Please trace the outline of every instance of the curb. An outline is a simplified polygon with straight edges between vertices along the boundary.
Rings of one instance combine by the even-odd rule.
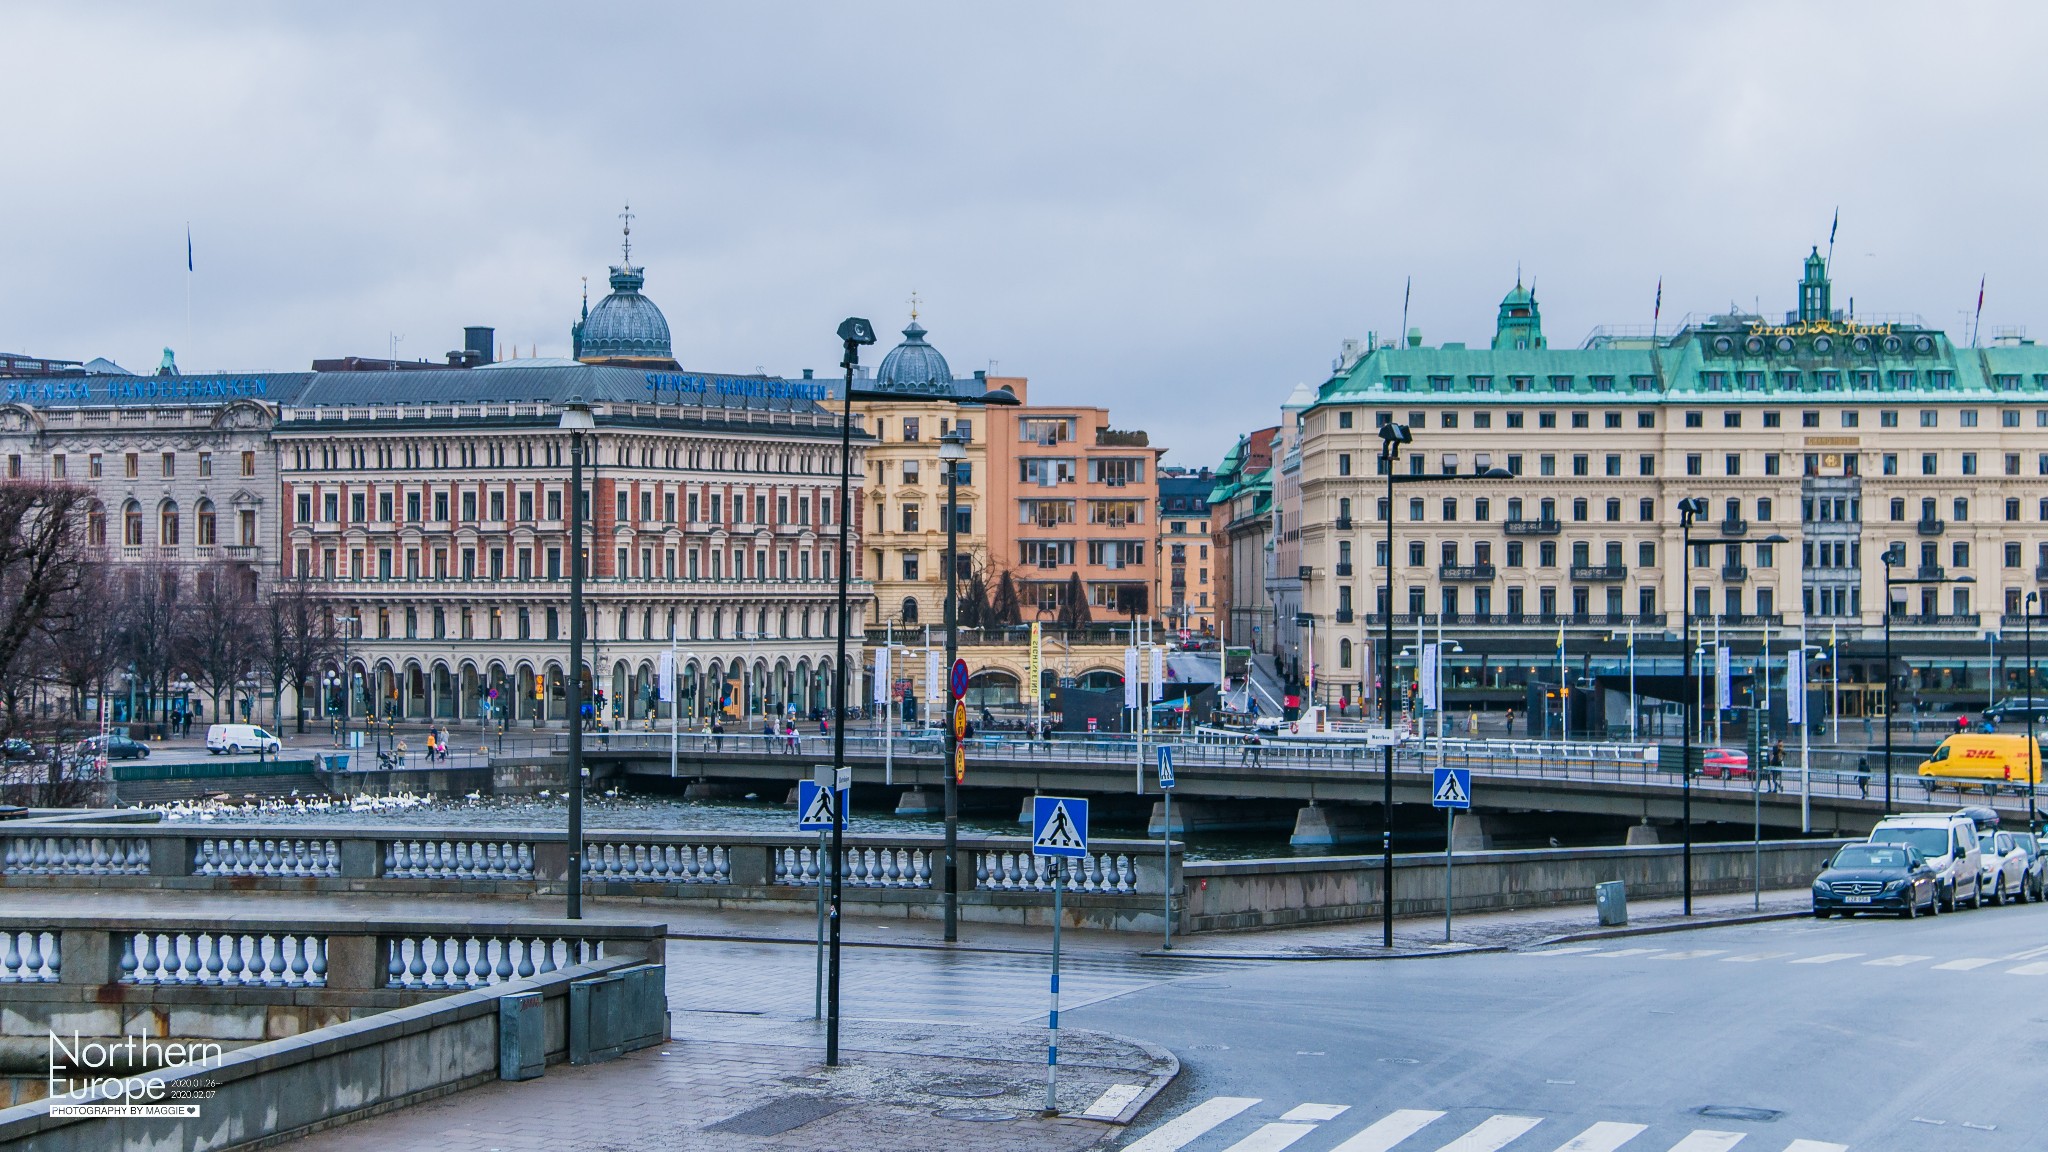
[[[1611,930],[1566,934],[1543,938],[1520,947],[1528,948],[1629,937],[1673,933],[1709,928],[1755,924],[1811,917],[1811,910],[1768,912],[1675,923],[1625,927]]]
[[[1335,952],[1320,954],[1249,952],[1182,952],[1153,949],[1138,954],[1148,958],[1173,958],[1177,959],[1282,962],[1357,961],[1375,960],[1386,961],[1497,953],[1512,950],[1506,945],[1456,945],[1450,948],[1389,950],[1376,947],[1355,952]]]
[[[1113,1118],[1083,1116],[1078,1113],[1060,1113],[1060,1119],[1078,1119],[1120,1126],[1128,1126],[1145,1107],[1176,1079],[1181,1070],[1181,1064],[1174,1054],[1162,1046],[1143,1040],[1118,1034],[1088,1030],[1135,1046],[1143,1050],[1156,1062],[1165,1062],[1164,1070],[1153,1074],[1148,1085]]]

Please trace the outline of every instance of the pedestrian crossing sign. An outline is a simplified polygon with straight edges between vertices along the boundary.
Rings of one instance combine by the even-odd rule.
[[[799,814],[799,831],[830,831],[833,826],[833,806],[831,802],[831,791],[812,780],[800,780],[798,784]],[[847,791],[841,790],[838,794],[838,821],[841,828],[846,827]]]
[[[1469,809],[1471,805],[1471,795],[1469,769],[1443,767],[1434,769],[1433,792],[1433,806],[1438,808],[1459,809]]]
[[[1032,853],[1036,856],[1075,858],[1086,857],[1088,850],[1088,800],[1079,798],[1036,796],[1034,800]]]

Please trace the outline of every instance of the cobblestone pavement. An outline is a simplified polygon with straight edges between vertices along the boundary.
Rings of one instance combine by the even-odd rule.
[[[678,1032],[693,1035],[610,1063],[585,1067],[554,1066],[537,1082],[493,1084],[309,1137],[288,1146],[303,1152],[351,1152],[418,1147],[444,1152],[640,1152],[644,1150],[832,1150],[952,1152],[1026,1148],[1066,1152],[1103,1146],[1120,1128],[1071,1115],[1043,1119],[1045,1033],[1039,1029],[937,1027],[856,1021],[844,1026],[840,1067],[823,1067],[821,1030],[815,1025],[681,1017]],[[1068,1031],[1061,1036],[1060,1110],[1078,1114],[1115,1086],[1149,1095],[1177,1068],[1171,1057],[1133,1042],[1099,1033]]]

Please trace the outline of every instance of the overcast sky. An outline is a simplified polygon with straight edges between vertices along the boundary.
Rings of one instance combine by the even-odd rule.
[[[1689,311],[1792,308],[1799,262],[1841,206],[1835,301],[1864,313],[1913,311],[1966,337],[1980,275],[1989,278],[1983,329],[2032,323],[2048,338],[2042,258],[2042,10],[2032,6],[1411,4],[665,4],[9,5],[0,11],[7,63],[0,71],[0,349],[153,369],[167,344],[185,369],[303,369],[318,355],[440,356],[479,323],[527,351],[566,356],[582,276],[602,295],[625,201],[634,207],[634,251],[685,367],[709,371],[832,372],[838,320],[865,314],[893,341],[915,289],[933,342],[962,376],[978,368],[1030,376],[1034,400],[1109,404],[1119,426],[1148,428],[1174,464],[1213,464],[1238,431],[1268,423],[1294,384],[1324,380],[1342,339],[1399,328],[1404,277],[1414,276],[1411,320],[1429,341],[1484,341],[1518,266],[1536,283],[1550,341],[1575,347],[1595,324],[1647,324],[1660,275],[1666,324]],[[185,229],[195,253],[188,329]]]

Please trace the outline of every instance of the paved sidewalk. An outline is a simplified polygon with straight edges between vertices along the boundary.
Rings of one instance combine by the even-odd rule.
[[[979,1152],[1023,1148],[1066,1152],[1103,1146],[1119,1129],[1114,1123],[1077,1116],[1113,1089],[1111,1116],[1127,1120],[1178,1072],[1178,1063],[1162,1050],[1097,1032],[1067,1031],[1061,1036],[1060,1118],[1043,1118],[1046,1034],[1042,1029],[942,1027],[855,1021],[844,1026],[840,1067],[824,1068],[820,1026],[678,1013],[675,1041],[609,1063],[585,1067],[553,1066],[537,1082],[495,1083],[306,1138],[288,1146],[308,1152],[378,1152],[393,1148],[431,1148],[443,1152],[615,1152],[779,1149]]]

